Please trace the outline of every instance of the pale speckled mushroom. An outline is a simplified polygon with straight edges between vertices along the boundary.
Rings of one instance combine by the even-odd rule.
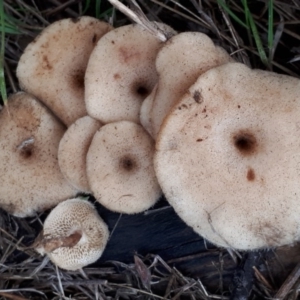
[[[62,173],[69,182],[80,191],[88,193],[90,192],[90,190],[86,174],[86,158],[87,152],[93,137],[96,132],[101,126],[100,122],[88,116],[86,116],[79,119],[68,128],[61,140],[59,145],[58,152],[58,162]]]
[[[300,207],[299,203],[300,189],[300,121],[300,83],[299,79],[264,71],[251,70],[244,65],[236,63],[231,63],[213,69],[202,75],[173,109],[164,122],[157,140],[155,162],[156,173],[164,194],[181,218],[198,233],[216,245],[244,250],[274,247],[292,243],[300,239]]]
[[[103,205],[112,211],[129,214],[138,213],[150,208],[160,197],[161,191],[156,178],[153,166],[154,142],[142,126],[129,121],[115,122],[102,126],[94,136],[87,155],[87,173],[89,184],[95,198]]]
[[[51,208],[66,199],[76,195],[77,190],[70,185],[64,178],[59,168],[57,157],[58,145],[66,129],[64,125],[43,105],[30,95],[23,92],[20,92],[9,97],[8,101],[8,105],[3,108],[0,113],[0,179],[1,183],[0,188],[0,207],[12,214],[21,217],[32,216],[37,211],[42,211]]]
[[[214,67],[227,63],[232,60],[228,53],[222,48],[215,46],[213,42],[207,35],[197,32],[185,32],[174,36],[166,42],[159,52],[156,59],[156,68],[159,75],[159,78],[157,91],[153,91],[148,97],[153,97],[153,103],[150,115],[152,130],[152,136],[156,138],[164,118],[175,104],[184,94],[187,90],[197,79],[201,74]]]
[[[45,221],[42,233],[37,238],[33,246],[42,255],[47,254],[53,263],[62,269],[71,270],[77,270],[98,260],[102,254],[106,246],[109,236],[109,232],[107,226],[98,214],[94,206],[86,200],[75,198],[64,201],[52,210]]]
[[[17,69],[17,76],[22,89],[34,95],[53,111],[67,126],[73,123],[77,119],[87,114],[84,99],[84,76],[88,60],[91,52],[100,38],[113,28],[108,24],[91,17],[86,16],[76,19],[65,19],[55,22],[43,30],[26,48],[20,59]]]
[[[111,31],[101,38],[91,55],[87,68],[85,78],[85,100],[88,114],[104,123],[126,120],[139,123],[139,113],[142,102],[151,91],[157,81],[158,77],[155,67],[155,59],[158,51],[163,44],[160,40],[145,29],[139,25],[135,24],[120,27]],[[159,25],[166,30],[172,31],[172,29],[163,24]]]

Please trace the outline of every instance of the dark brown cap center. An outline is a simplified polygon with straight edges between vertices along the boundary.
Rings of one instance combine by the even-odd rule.
[[[132,156],[128,155],[124,155],[124,156],[120,158],[119,163],[119,165],[120,169],[126,172],[132,172],[137,168],[137,164],[135,160]]]
[[[245,131],[241,131],[236,134],[234,134],[233,138],[233,142],[236,149],[243,155],[252,155],[257,149],[257,141],[254,135],[250,132]]]

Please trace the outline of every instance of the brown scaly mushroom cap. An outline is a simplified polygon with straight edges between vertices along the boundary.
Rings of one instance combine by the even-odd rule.
[[[88,116],[86,116],[79,119],[68,128],[61,140],[59,144],[58,153],[58,162],[62,173],[69,182],[75,187],[79,190],[83,192],[89,193],[90,191],[86,173],[86,158],[87,152],[93,137],[96,132],[101,126],[100,122]]]
[[[65,131],[64,125],[57,119],[53,116],[47,108],[30,95],[23,92],[20,92],[11,96],[8,100],[8,105],[3,108],[0,113],[0,159],[1,163],[0,168],[0,206],[11,214],[21,217],[32,216],[37,211],[42,211],[51,208],[67,198],[74,196],[77,192],[64,178],[59,168],[57,158],[58,145]]]
[[[94,18],[85,16],[78,19],[64,19],[56,22],[45,28],[41,34],[35,38],[35,40],[28,45],[20,59],[17,69],[17,75],[21,88],[34,95],[50,108],[56,116],[57,116],[68,126],[74,122],[79,118],[87,114],[84,101],[84,75],[90,54],[99,39],[112,28],[109,24],[100,21]]]
[[[98,260],[102,254],[106,246],[109,236],[109,232],[107,226],[98,214],[94,206],[86,200],[76,198],[67,200],[61,203],[52,210],[45,221],[43,231],[37,239],[34,246],[41,255],[47,254],[53,263],[62,269],[71,270],[77,270]]]
[[[300,83],[299,79],[264,71],[251,70],[244,65],[236,63],[231,63],[213,69],[202,75],[175,107],[163,123],[156,145],[155,167],[159,182],[167,199],[182,219],[198,233],[216,245],[244,250],[274,247],[292,243],[300,239],[300,207],[299,203],[300,187],[300,141],[298,137],[300,132]]]
[[[139,123],[139,113],[142,102],[151,91],[158,79],[155,67],[155,60],[158,50],[162,47],[163,43],[145,29],[139,25],[135,24],[120,27],[110,32],[101,38],[91,55],[86,72],[85,79],[85,100],[88,114],[104,123],[126,120]],[[163,24],[159,24],[166,30],[172,30]]]
[[[108,124],[101,127],[94,136],[87,155],[87,174],[90,186],[94,196],[99,202],[107,208],[113,211],[127,214],[138,213],[150,208],[160,197],[161,191],[156,178],[153,166],[154,144],[152,139],[140,125],[127,121],[121,121]]]
[[[226,51],[220,47],[216,47],[211,39],[204,34],[197,32],[185,32],[174,36],[168,41],[164,45],[159,52],[156,59],[156,68],[159,75],[158,87],[156,92],[151,93],[149,96],[154,98],[150,117],[151,119],[153,137],[156,138],[164,118],[175,104],[184,94],[187,90],[197,79],[201,74],[214,67],[227,63],[232,60]]]

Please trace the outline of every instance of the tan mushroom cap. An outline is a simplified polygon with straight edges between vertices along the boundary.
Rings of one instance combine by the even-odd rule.
[[[54,264],[63,269],[70,270],[77,270],[98,260],[102,254],[106,246],[109,236],[108,227],[98,214],[95,208],[92,204],[85,200],[74,198],[65,201],[61,203],[52,210],[45,221],[42,235],[38,237],[36,249],[42,256],[46,253]]]
[[[91,17],[86,16],[78,19],[64,19],[56,22],[45,28],[37,38],[27,46],[23,54],[20,59],[17,69],[17,75],[21,88],[34,95],[42,101],[46,105],[68,126],[73,123],[77,119],[87,114],[84,99],[84,76],[88,60],[91,52],[100,38],[113,28],[108,24]]]
[[[87,152],[93,137],[96,132],[101,126],[100,122],[88,116],[86,116],[79,119],[68,128],[61,140],[59,144],[58,153],[58,162],[62,173],[65,177],[74,187],[83,192],[89,193],[90,191],[86,173],[86,158]]]
[[[213,42],[207,35],[197,32],[185,32],[174,36],[168,41],[164,45],[159,52],[156,59],[156,67],[159,75],[158,88],[155,94],[151,94],[150,97],[154,97],[151,113],[152,133],[153,137],[156,138],[164,118],[175,104],[184,94],[187,90],[197,79],[201,74],[214,67],[227,63],[232,60],[228,53],[222,48],[215,46]]]
[[[1,183],[0,188],[0,206],[11,214],[21,217],[32,216],[37,211],[42,211],[50,208],[56,205],[60,202],[75,195],[78,191],[70,185],[64,178],[59,168],[57,158],[58,145],[65,131],[65,126],[57,119],[50,112],[47,108],[30,95],[23,92],[20,92],[11,96],[8,101],[8,105],[3,108],[0,113],[0,179]]]
[[[154,142],[144,129],[140,125],[127,121],[110,123],[105,125],[95,134],[87,154],[87,174],[90,186],[95,198],[103,205],[107,208],[113,211],[127,214],[138,213],[150,208],[157,201],[161,194],[161,191],[157,181],[153,166]]]
[[[300,187],[300,125],[299,121],[300,111],[300,81],[296,78],[258,70],[251,70],[244,65],[236,63],[231,63],[213,69],[202,75],[183,98],[176,105],[164,122],[157,141],[155,163],[158,180],[167,199],[182,219],[198,233],[216,245],[245,250],[274,247],[292,243],[300,239],[300,207],[299,203]]]
[[[142,102],[151,91],[158,79],[155,67],[155,60],[158,50],[162,47],[163,43],[145,29],[138,24],[124,26],[115,29],[104,36],[98,43],[91,55],[86,72],[85,79],[85,100],[88,114],[104,123],[126,120],[139,123],[139,113]],[[166,28],[170,28],[165,25],[160,24]]]

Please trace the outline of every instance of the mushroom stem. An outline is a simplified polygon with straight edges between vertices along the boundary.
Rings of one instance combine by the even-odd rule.
[[[118,0],[108,0],[111,4],[133,21],[140,25],[147,30],[153,35],[163,42],[165,42],[170,38],[169,33],[161,29],[154,23],[149,21],[148,19],[139,6],[135,0],[131,0],[131,2],[135,8],[136,12],[135,12],[127,7],[122,3]]]
[[[42,254],[46,253],[50,253],[61,247],[74,247],[78,243],[82,236],[82,232],[78,231],[75,231],[75,232],[66,236],[52,237],[48,235],[44,236],[45,235],[38,236],[37,240],[34,244],[35,247],[38,252]]]

